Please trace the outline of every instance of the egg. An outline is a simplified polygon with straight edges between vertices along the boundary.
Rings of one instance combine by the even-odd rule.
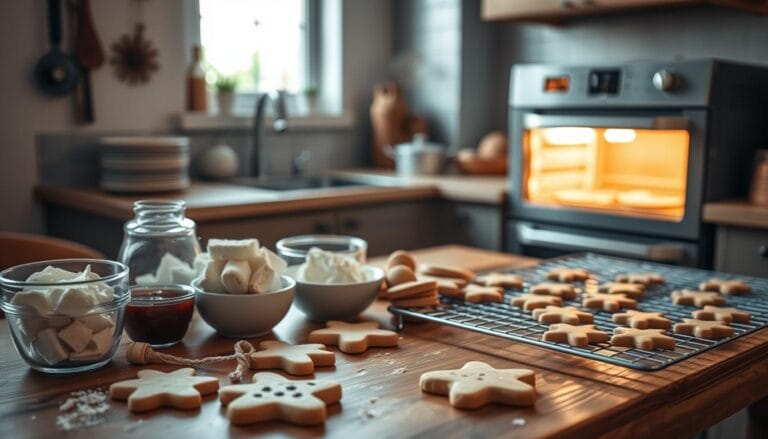
[[[507,156],[508,141],[506,135],[500,131],[493,131],[482,138],[478,147],[478,156],[480,159],[487,160],[503,158]]]

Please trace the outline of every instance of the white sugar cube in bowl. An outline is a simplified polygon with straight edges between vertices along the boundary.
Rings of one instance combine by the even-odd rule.
[[[103,366],[112,359],[122,336],[125,306],[130,299],[128,284],[128,267],[118,262],[90,259],[62,259],[18,265],[0,272],[0,307],[6,314],[14,346],[19,354],[31,368],[48,373],[72,373],[90,370]]]

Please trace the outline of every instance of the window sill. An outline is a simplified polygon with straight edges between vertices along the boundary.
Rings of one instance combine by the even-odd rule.
[[[188,132],[217,131],[245,131],[253,129],[253,115],[234,115],[228,116],[189,112],[179,114],[175,117],[177,126],[181,131]],[[305,115],[288,118],[288,130],[304,131],[309,130],[337,130],[350,129],[354,126],[355,118],[351,112],[345,112],[338,115],[319,114],[315,115]],[[265,126],[272,123],[272,117],[265,117]]]

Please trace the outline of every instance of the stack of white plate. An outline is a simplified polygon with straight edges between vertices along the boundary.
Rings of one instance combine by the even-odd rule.
[[[113,192],[157,192],[181,190],[189,187],[189,139],[185,137],[129,137],[106,137],[100,139],[101,149],[100,159],[101,175],[100,186],[105,190]]]

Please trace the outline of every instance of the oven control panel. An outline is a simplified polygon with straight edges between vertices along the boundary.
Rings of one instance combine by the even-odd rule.
[[[617,66],[597,67],[572,67],[537,65],[518,65],[513,67],[510,88],[510,105],[514,107],[612,107],[634,106],[638,107],[647,106],[701,107],[707,106],[709,102],[714,62],[710,60],[661,63],[636,63]]]

